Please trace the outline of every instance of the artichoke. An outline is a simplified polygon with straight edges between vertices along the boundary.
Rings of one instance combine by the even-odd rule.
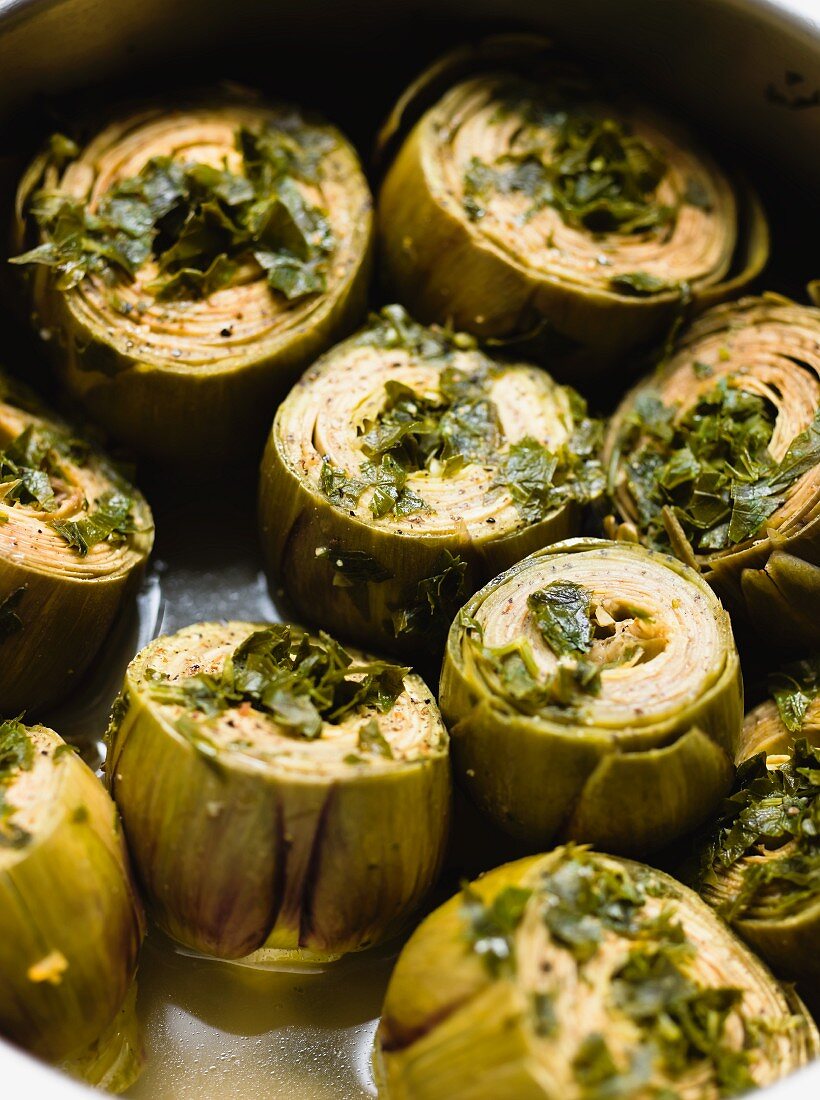
[[[675,559],[633,544],[576,538],[535,553],[491,582],[466,604],[450,629],[442,672],[440,706],[451,733],[455,773],[480,808],[508,833],[532,848],[566,838],[589,842],[611,851],[640,854],[659,847],[702,823],[731,785],[732,763],[743,717],[742,681],[729,619],[705,582]]]
[[[0,714],[44,707],[58,699],[89,665],[103,642],[120,606],[138,580],[153,543],[152,514],[143,498],[104,457],[38,404],[31,393],[0,374]]]
[[[376,1063],[389,1100],[487,1100],[510,1096],[518,1100],[677,1096],[711,1099],[767,1085],[809,1061],[820,1043],[813,1021],[794,994],[781,988],[766,969],[693,892],[662,873],[636,863],[570,846],[502,866],[466,887],[422,922],[403,950],[389,983],[377,1040]]]
[[[128,860],[115,808],[98,780],[68,745],[49,729],[13,721],[0,722],[0,1034],[93,1084],[122,1092],[138,1075],[143,1055],[134,1010],[136,961],[144,930],[141,907],[133,892]]]
[[[203,954],[234,960],[253,954],[259,962],[327,962],[391,935],[425,894],[438,875],[447,836],[450,798],[447,735],[428,687],[405,668],[345,650],[327,635],[312,636],[296,626],[236,623],[195,625],[151,643],[130,664],[110,728],[106,772],[153,918],[177,941]]]
[[[738,757],[740,766],[733,792],[700,845],[700,864],[697,884],[704,899],[782,976],[803,981],[805,992],[815,998],[820,994],[820,959],[816,950],[820,931],[820,744],[817,700],[819,664],[817,658],[783,670],[773,680],[774,699],[761,704],[747,716]]]
[[[703,306],[729,297],[759,273],[768,255],[768,229],[758,200],[746,185],[733,181],[677,122],[664,118],[626,94],[615,94],[554,54],[542,39],[508,38],[442,60],[413,86],[389,121],[385,142],[395,147],[403,131],[415,122],[384,178],[379,199],[379,227],[385,276],[392,291],[424,321],[447,321],[484,337],[502,338],[548,329],[553,352],[576,353],[575,370],[601,371],[604,364],[663,334],[684,305]]]
[[[666,363],[627,395],[609,426],[604,453],[621,532],[657,549],[671,551],[702,572],[738,623],[782,647],[812,649],[820,643],[820,310],[795,304],[776,295],[766,295],[715,308],[684,330]]]
[[[58,134],[25,174],[17,198],[16,262],[29,268],[31,296],[38,329],[45,334],[66,386],[96,420],[136,452],[161,462],[192,464],[207,459],[258,455],[276,401],[313,358],[357,323],[364,311],[371,252],[372,200],[354,150],[334,127],[291,106],[265,104],[249,94],[199,96],[173,105],[153,103],[123,111],[81,148]]]
[[[467,335],[418,325],[398,306],[389,306],[355,337],[332,350],[304,375],[278,411],[263,460],[260,499],[262,537],[270,569],[301,613],[360,643],[405,652],[442,642],[453,616],[468,595],[488,579],[533,550],[579,531],[582,505],[602,492],[604,480],[598,457],[601,425],[587,417],[584,401],[570,388],[557,386],[544,371],[530,365],[493,360]]]

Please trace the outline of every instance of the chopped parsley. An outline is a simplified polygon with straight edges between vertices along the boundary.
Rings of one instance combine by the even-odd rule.
[[[520,513],[527,523],[536,523],[572,499],[582,505],[596,500],[605,491],[605,478],[598,456],[602,440],[602,423],[587,416],[586,404],[580,396],[569,390],[574,426],[569,438],[555,453],[529,435],[511,446],[499,465],[496,484],[506,487]]]
[[[50,432],[38,431],[30,425],[0,452],[0,486],[6,486],[5,490],[0,490],[4,502],[21,504],[35,507],[47,512],[56,510],[57,506],[52,478],[59,475],[60,467],[58,456],[55,452],[55,438]]]
[[[6,790],[21,771],[27,771],[31,769],[34,759],[34,748],[28,732],[19,719],[0,720],[0,847],[21,847],[30,840],[30,834],[13,823],[11,819],[17,809],[6,801]]]
[[[368,710],[387,714],[404,688],[404,677],[409,670],[382,660],[358,661],[324,632],[315,637],[289,624],[275,624],[251,633],[225,662],[220,675],[199,674],[177,682],[152,679],[147,690],[159,703],[176,704],[209,720],[246,702],[258,711],[268,714],[294,737],[313,740],[321,736],[324,722],[337,723],[352,714]],[[199,722],[193,722],[188,714],[182,716],[180,731],[189,737],[195,732],[198,739],[207,738]],[[211,741],[212,754],[218,751]]]
[[[559,656],[586,653],[590,648],[593,636],[593,628],[591,618],[591,597],[588,590],[573,581],[557,580],[527,596],[527,605],[542,636],[554,653]]]
[[[792,734],[799,734],[804,727],[809,706],[820,693],[820,655],[813,656],[790,664],[770,676],[768,682],[769,690],[776,704],[780,718],[788,732]]]
[[[775,462],[768,448],[774,431],[775,410],[763,397],[744,391],[729,378],[722,378],[713,389],[702,395],[696,405],[681,415],[650,391],[639,395],[625,429],[624,444],[639,441],[624,459],[627,486],[650,546],[667,551],[674,543],[669,520],[696,552],[707,553],[726,549],[756,535],[781,504],[789,487],[820,460],[820,410],[809,427],[793,439],[781,463]]]
[[[718,819],[704,841],[699,878],[702,884],[714,882],[716,874],[735,865],[749,855],[765,855],[769,857],[743,865],[740,889],[722,906],[721,913],[730,921],[740,918],[759,904],[765,904],[767,911],[783,918],[800,910],[803,905],[820,897],[820,748],[812,748],[804,738],[796,742],[789,761],[773,768],[767,767],[765,754],[761,753],[747,761],[738,770],[734,791],[725,801]]]
[[[462,902],[461,915],[465,925],[465,938],[472,951],[482,959],[491,973],[497,975],[514,963],[514,934],[522,919],[527,905],[533,893],[530,889],[513,886],[505,887],[489,902],[485,902],[476,890],[466,884],[462,887]]]
[[[118,182],[93,206],[56,191],[40,191],[34,194],[30,211],[44,238],[42,243],[11,261],[20,264],[40,264],[56,269],[58,289],[70,290],[91,274],[117,273],[132,279],[149,259],[157,261],[158,277],[146,288],[160,299],[206,297],[235,279],[240,263],[254,259],[265,272],[269,287],[291,301],[325,290],[328,260],[336,245],[327,215],[307,201],[298,183],[317,181],[320,157],[334,145],[332,137],[294,122],[253,131],[243,128],[235,136],[242,163],[241,174],[203,163],[181,162],[167,156],[151,158],[138,175]]]
[[[380,325],[396,324],[395,344],[422,358],[443,359],[435,393],[421,393],[394,379],[386,380],[382,405],[378,413],[359,427],[359,441],[364,460],[355,473],[337,468],[328,456],[324,456],[319,477],[320,489],[337,507],[354,512],[363,493],[372,488],[369,508],[374,517],[405,516],[428,508],[423,498],[407,487],[408,476],[421,471],[445,478],[454,476],[468,464],[479,464],[496,473],[490,490],[506,490],[526,523],[536,523],[571,500],[586,504],[603,494],[606,481],[597,456],[602,442],[602,423],[587,416],[586,402],[566,386],[573,426],[571,436],[553,453],[530,435],[505,448],[505,438],[497,408],[490,395],[491,385],[502,371],[491,359],[482,357],[471,371],[461,370],[446,361],[455,345],[442,342],[456,340],[451,334],[425,328],[410,320],[400,307],[386,307],[382,317],[392,311]],[[376,342],[371,328],[359,340]],[[431,347],[424,347],[425,333],[430,335]]]
[[[353,588],[371,583],[380,583],[393,578],[393,574],[375,558],[367,552],[358,550],[347,550],[337,546],[317,548],[316,556],[327,560],[334,572],[333,583],[335,587]]]
[[[122,543],[135,529],[131,513],[134,502],[130,496],[119,490],[111,490],[106,492],[97,500],[95,508],[78,520],[55,521],[52,525],[53,529],[74,549],[82,556],[87,555],[90,549],[101,542]]]
[[[0,644],[23,628],[23,623],[17,612],[25,591],[25,585],[12,591],[0,601]]]
[[[61,432],[35,428],[31,424],[0,453],[0,500],[53,513],[58,507],[56,494],[59,483],[67,476],[65,462],[84,462],[89,456],[88,445]],[[77,520],[55,520],[50,522],[50,527],[83,557],[93,546],[105,540],[114,543],[123,542],[135,529],[132,515],[133,501],[123,480],[112,474],[119,487],[106,492],[95,503],[95,507]],[[0,637],[2,637],[2,607],[0,607]]]
[[[637,234],[669,225],[676,217],[676,208],[659,202],[656,192],[668,169],[663,155],[634,134],[626,123],[569,109],[534,112],[528,103],[529,124],[521,127],[520,149],[509,152],[489,164],[474,156],[464,175],[464,210],[474,222],[485,216],[487,204],[494,194],[522,194],[529,199],[528,218],[545,207],[553,208],[567,225],[596,234],[616,233]]]
[[[466,597],[467,563],[459,556],[444,550],[435,564],[435,572],[417,583],[407,594],[404,603],[392,612],[392,629],[395,636],[436,637],[446,631]]]
[[[378,720],[374,717],[365,722],[359,730],[357,744],[359,751],[389,759],[393,759],[393,752],[389,743],[382,733]]]

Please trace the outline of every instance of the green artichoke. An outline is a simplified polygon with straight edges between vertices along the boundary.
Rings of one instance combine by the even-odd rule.
[[[820,917],[820,707],[816,703],[820,665],[816,658],[790,667],[773,677],[774,698],[761,704],[747,715],[738,755],[739,769],[733,792],[701,842],[697,884],[703,898],[783,977],[799,980],[804,991],[814,999],[820,994],[820,960],[817,953]]]
[[[230,960],[255,954],[255,962],[322,962],[370,945],[396,932],[433,883],[441,865],[448,828],[450,794],[447,734],[428,687],[407,669],[345,650],[325,634],[315,637],[294,626],[233,623],[195,625],[151,643],[130,664],[110,728],[106,775],[117,804],[151,915],[168,934],[193,950]]]
[[[675,559],[632,544],[575,538],[535,553],[488,584],[465,605],[450,629],[442,672],[440,706],[451,733],[455,774],[480,808],[508,833],[532,848],[567,838],[589,842],[611,851],[635,854],[656,849],[705,821],[731,785],[732,764],[743,718],[743,696],[739,662],[728,617],[705,581]]]
[[[703,573],[732,615],[737,628],[765,636],[769,643],[790,649],[820,646],[820,313],[820,309],[799,306],[774,294],[716,307],[683,331],[666,362],[625,397],[608,427],[604,452],[616,514],[609,530],[674,554]]]
[[[142,910],[133,891],[127,856],[115,807],[96,778],[70,747],[48,728],[0,721],[0,1033],[90,1083],[121,1092],[134,1081],[142,1065],[142,1048],[136,1021],[134,974],[144,929]]]
[[[631,349],[662,336],[685,303],[699,307],[729,298],[759,273],[768,256],[768,229],[759,202],[747,186],[731,179],[683,127],[626,94],[618,94],[561,59],[543,39],[520,37],[494,40],[442,60],[415,83],[389,121],[383,143],[399,149],[383,180],[379,200],[379,226],[384,272],[392,292],[423,321],[446,321],[479,335],[505,338],[539,329],[551,332],[553,350],[587,349],[574,368],[596,373]]]
[[[72,433],[67,425],[42,408],[31,393],[0,373],[0,715],[48,707],[75,684],[97,654],[120,607],[137,584],[153,543],[153,520],[147,503],[103,455]]]
[[[820,1044],[812,1019],[794,994],[780,987],[767,970],[694,893],[655,869],[572,846],[500,867],[471,884],[428,917],[408,941],[391,976],[377,1038],[376,1066],[387,1100],[576,1100],[615,1096],[630,1100],[661,1096],[696,1097],[703,1100],[735,1095],[773,1082],[812,1059]]]
[[[288,105],[268,105],[249,94],[203,96],[129,108],[101,127],[83,148],[57,134],[23,178],[17,198],[16,263],[27,266],[37,328],[45,335],[65,385],[94,419],[137,453],[175,464],[258,455],[277,400],[311,360],[356,324],[364,312],[371,253],[372,200],[355,151],[335,128]]]
[[[488,579],[533,550],[579,531],[583,504],[602,493],[604,478],[598,458],[601,425],[587,417],[584,401],[570,388],[556,385],[545,372],[528,364],[492,359],[467,335],[417,325],[399,306],[389,306],[355,337],[333,349],[305,374],[278,411],[263,460],[260,499],[262,538],[270,570],[300,613],[360,643],[409,653],[442,642],[453,616],[468,595]]]

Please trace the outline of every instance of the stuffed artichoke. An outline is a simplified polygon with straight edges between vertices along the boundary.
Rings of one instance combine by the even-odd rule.
[[[587,417],[584,400],[534,366],[492,360],[470,336],[419,326],[398,306],[389,306],[360,333],[333,350],[305,374],[278,411],[263,461],[260,501],[262,536],[270,569],[301,613],[361,643],[405,651],[441,641],[463,600],[489,578],[533,550],[579,531],[582,505],[602,493],[604,479],[598,456],[601,426]]]
[[[357,323],[364,309],[370,261],[371,197],[354,150],[335,128],[288,105],[268,105],[247,94],[194,97],[173,105],[153,103],[122,112],[81,147],[58,134],[28,171],[18,192],[16,249],[27,249],[13,261],[29,267],[31,295],[38,329],[47,337],[66,385],[98,422],[140,454],[174,464],[258,454],[277,399],[313,358]]]
[[[133,892],[128,862],[115,807],[94,775],[67,744],[49,729],[13,721],[0,722],[0,1034],[91,1083],[118,1092],[128,1087],[140,1072],[142,1052],[134,1008],[134,975],[144,928],[141,908]]]
[[[405,668],[348,652],[326,635],[312,636],[295,626],[236,623],[195,625],[149,644],[131,663],[110,727],[106,772],[153,918],[176,940],[205,954],[233,960],[258,952],[257,961],[328,961],[382,939],[397,930],[437,877],[447,836],[450,798],[447,734],[429,689]]]
[[[772,679],[773,699],[760,705],[747,716],[738,761],[740,765],[733,793],[703,840],[697,884],[703,896],[781,976],[802,981],[806,994],[820,995],[820,960],[816,951],[820,930],[820,750],[818,692],[818,662],[816,657],[785,669]]]
[[[499,867],[467,887],[423,921],[402,952],[388,987],[378,1036],[376,1061],[388,1100],[493,1100],[505,1096],[523,1100],[583,1100],[590,1097],[642,1098],[660,1096],[711,1098],[736,1095],[772,1082],[809,1061],[818,1050],[818,1031],[794,994],[780,987],[766,969],[692,892],[660,872],[632,862],[571,847]]]
[[[97,653],[121,604],[136,584],[153,544],[153,524],[150,509],[140,494],[125,481],[109,461],[38,404],[33,395],[0,374],[0,715],[42,708],[59,698],[87,667]]]
[[[442,672],[440,706],[451,733],[456,774],[481,809],[506,831],[533,848],[566,838],[590,842],[611,851],[640,854],[659,847],[702,823],[731,785],[733,759],[743,717],[742,681],[729,619],[705,582],[675,559],[632,544],[576,538],[535,553],[491,582],[466,604],[450,629]]]
[[[380,193],[379,224],[385,273],[392,291],[424,321],[445,320],[482,336],[507,337],[546,328],[552,335],[553,350],[582,346],[590,353],[574,369],[598,370],[628,350],[662,335],[684,304],[704,305],[727,298],[756,276],[768,256],[768,233],[762,209],[749,189],[733,181],[679,124],[663,117],[626,94],[618,94],[561,59],[540,39],[504,39],[444,59],[414,85],[388,123],[387,139],[395,146],[402,130],[415,123],[386,174]]]
[[[626,396],[608,429],[605,453],[617,516],[626,526],[621,530],[655,548],[670,551],[702,572],[736,620],[773,643],[790,649],[820,646],[820,311],[768,294],[713,309],[683,332],[667,362]]]

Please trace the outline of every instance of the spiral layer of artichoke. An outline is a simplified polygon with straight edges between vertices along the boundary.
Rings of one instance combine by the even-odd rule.
[[[703,822],[731,785],[733,759],[743,717],[743,694],[738,657],[729,620],[708,586],[696,573],[673,558],[630,544],[575,538],[539,551],[498,577],[468,601],[449,634],[441,681],[440,706],[451,733],[455,774],[481,809],[507,832],[533,848],[566,838],[589,842],[611,851],[640,854],[661,846]],[[583,660],[557,653],[540,631],[533,600],[556,584],[584,594],[589,615]]]
[[[818,430],[820,403],[820,309],[798,305],[773,294],[716,307],[684,329],[671,355],[660,368],[627,394],[609,425],[604,451],[618,521],[624,521],[619,533],[648,541],[646,520],[630,482],[632,463],[650,436],[639,417],[640,402],[658,398],[670,413],[672,428],[678,428],[717,387],[760,399],[771,413],[772,429],[766,452],[775,467],[768,489],[765,476],[739,474],[731,494],[747,491],[752,505],[763,508],[757,528],[747,524],[740,539],[713,550],[695,547],[681,532],[672,507],[665,512],[669,523],[666,539],[673,551],[701,571],[732,615],[735,626],[784,649],[816,648],[820,643],[820,450]],[[664,444],[654,444],[662,454]]]
[[[546,461],[572,446],[580,399],[533,365],[493,360],[469,338],[415,325],[399,307],[388,307],[363,331],[329,352],[305,374],[278,410],[262,463],[259,508],[263,546],[271,573],[300,614],[360,644],[401,652],[417,653],[419,642],[439,646],[461,602],[490,578],[534,550],[578,532],[583,494],[571,489],[552,500],[534,498],[550,491],[549,474],[523,472],[517,486],[515,473],[505,473],[518,455]],[[361,480],[368,461],[367,446],[392,387],[406,387],[420,404],[441,402],[447,376],[466,386],[483,377],[485,390],[472,407],[480,411],[474,428],[467,427],[465,453],[458,454],[460,426],[455,427],[454,459],[440,458],[409,467],[397,505],[386,511],[378,507],[380,467],[354,501],[330,479],[337,475],[349,485]],[[598,461],[594,454],[577,458],[583,469]],[[528,502],[518,490],[533,490]]]
[[[142,1051],[135,1015],[134,975],[144,928],[142,909],[133,891],[127,855],[115,807],[94,774],[56,734],[42,726],[0,725],[4,758],[0,786],[0,974],[0,1033],[88,1082],[121,1092],[131,1084],[141,1069]],[[18,766],[8,766],[9,752],[17,753]],[[17,742],[8,741],[11,726]]]
[[[506,337],[546,328],[577,372],[597,373],[628,350],[662,335],[685,301],[700,306],[724,300],[744,287],[761,269],[768,255],[768,231],[760,203],[747,186],[733,182],[682,126],[622,93],[613,95],[553,53],[546,41],[509,35],[441,60],[416,82],[391,117],[382,140],[395,149],[403,132],[414,122],[385,177],[378,202],[384,271],[392,291],[424,321],[447,321],[483,336]],[[564,137],[580,119],[582,163]],[[596,147],[585,145],[594,127],[602,129]]]
[[[0,374],[0,464],[13,444],[22,438],[37,455],[38,470],[23,468],[19,479],[13,466],[0,465],[0,714],[33,713],[55,701],[76,682],[98,652],[120,607],[138,582],[153,543],[153,522],[149,507],[138,491],[126,483],[106,458],[70,432],[69,427],[41,407],[32,394]],[[70,537],[75,524],[85,525],[111,493],[116,493],[126,527],[86,546]],[[33,477],[35,493],[19,491]],[[33,460],[17,455],[21,467]]]
[[[383,743],[373,751],[361,750],[361,729],[369,714],[358,709],[336,723],[327,721],[314,739],[301,738],[246,702],[210,717],[193,706],[158,701],[153,692],[158,682],[173,686],[192,674],[220,676],[231,653],[257,629],[252,623],[198,624],[149,644],[129,665],[118,715],[110,730],[106,776],[118,806],[150,915],[175,940],[201,953],[230,960],[252,955],[261,966],[283,960],[299,963],[331,961],[348,952],[362,949],[395,933],[435,881],[441,865],[448,830],[450,793],[447,735],[431,693],[420,678],[409,673],[393,708],[377,717]]]
[[[153,255],[130,277],[118,268],[90,274],[70,289],[59,290],[60,272],[41,265],[30,270],[30,293],[37,326],[69,391],[110,435],[154,461],[188,465],[216,458],[257,458],[277,401],[310,361],[354,327],[364,313],[371,260],[372,200],[355,151],[337,129],[288,105],[273,105],[239,93],[134,107],[104,125],[66,166],[41,156],[29,169],[18,191],[17,252],[39,240],[27,212],[37,189],[85,203],[92,215],[108,192],[163,157],[181,165],[192,163],[243,174],[236,133],[286,129],[288,135],[323,148],[312,179],[297,178],[292,184],[303,201],[323,213],[333,237],[323,289],[292,298],[269,288],[265,270],[249,254],[226,284],[200,298],[166,298],[156,292],[157,265]]]
[[[723,1096],[770,1083],[808,1062],[817,1053],[819,1038],[811,1018],[794,995],[782,989],[766,969],[695,894],[656,869],[571,847],[559,850],[511,863],[489,872],[431,914],[417,929],[400,956],[387,991],[377,1040],[376,1065],[389,1100],[491,1100],[503,1096],[526,1100],[578,1100],[595,1088],[630,1099],[670,1091],[689,1100]],[[698,1038],[698,1004],[709,1007],[711,1026],[705,1043]]]

